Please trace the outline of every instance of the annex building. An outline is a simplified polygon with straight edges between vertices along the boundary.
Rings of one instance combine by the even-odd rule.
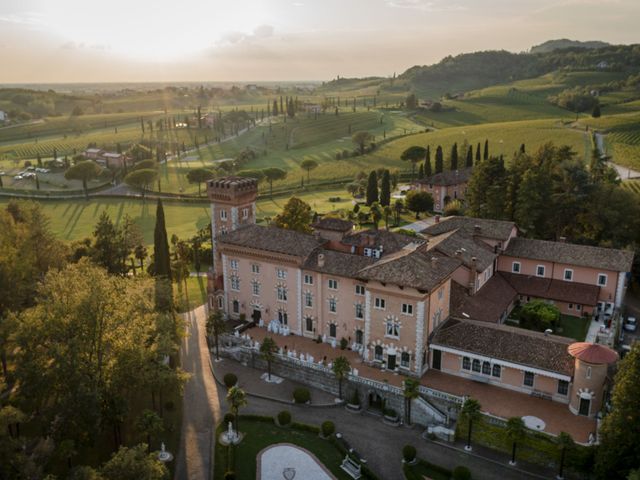
[[[228,318],[246,321],[285,335],[295,335],[335,346],[342,341],[369,366],[420,378],[431,371],[565,404],[572,413],[592,418],[601,408],[606,389],[608,365],[615,362],[618,355],[606,346],[571,340],[551,333],[539,333],[503,324],[515,306],[538,298],[557,305],[564,314],[579,317],[587,314],[605,319],[622,303],[633,252],[523,238],[515,223],[462,217],[445,218],[423,231],[417,238],[381,230],[356,231],[352,223],[338,218],[323,218],[313,225],[313,233],[309,234],[255,224],[257,180],[238,177],[229,177],[208,182],[213,236],[214,268],[209,279],[209,308],[222,310]]]

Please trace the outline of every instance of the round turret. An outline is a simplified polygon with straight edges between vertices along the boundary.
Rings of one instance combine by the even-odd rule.
[[[608,365],[615,362],[618,358],[618,354],[613,350],[603,345],[586,342],[575,342],[568,347],[568,352],[575,360],[574,378],[569,407],[573,414],[591,417],[595,416],[602,406]]]

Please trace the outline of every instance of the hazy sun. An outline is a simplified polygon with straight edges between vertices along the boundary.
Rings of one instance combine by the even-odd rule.
[[[134,58],[152,60],[170,60],[215,46],[228,36],[236,39],[243,34],[250,35],[258,25],[270,23],[270,16],[260,0],[205,1],[197,0],[181,0],[177,1],[157,0],[150,6],[136,0],[111,0],[107,2],[80,0],[59,0],[45,3],[45,21],[51,30],[66,40],[72,46],[87,48],[104,49]]]

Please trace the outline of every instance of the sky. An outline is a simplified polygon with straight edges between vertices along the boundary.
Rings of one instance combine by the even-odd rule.
[[[413,66],[435,63],[445,56],[480,50],[499,49],[520,52],[549,39],[566,38],[630,44],[640,42],[637,24],[640,14],[640,0],[173,0],[0,0],[0,83],[32,83],[186,81],[276,81],[329,80],[336,77],[389,76]]]

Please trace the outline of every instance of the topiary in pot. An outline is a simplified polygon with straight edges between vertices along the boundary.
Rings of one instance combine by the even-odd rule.
[[[288,425],[291,421],[291,415],[289,411],[282,411],[278,413],[277,417],[279,425],[282,426]]]
[[[238,380],[236,375],[232,373],[228,373],[224,375],[223,380],[224,383],[227,388],[230,388],[236,385]]]
[[[472,476],[470,471],[467,467],[461,466],[457,466],[453,471],[453,480],[471,480]]]
[[[321,424],[321,432],[323,436],[324,437],[328,437],[332,435],[335,431],[335,426],[333,422],[331,421],[326,421]]]
[[[293,396],[295,403],[303,404],[309,402],[311,394],[310,394],[309,390],[303,387],[299,387],[294,390],[293,395]]]
[[[359,394],[358,389],[354,390],[353,394],[350,400],[350,404],[359,406],[360,405],[360,401]]]
[[[415,460],[416,456],[416,448],[412,445],[405,445],[402,450],[403,458],[405,462],[409,463]]]

